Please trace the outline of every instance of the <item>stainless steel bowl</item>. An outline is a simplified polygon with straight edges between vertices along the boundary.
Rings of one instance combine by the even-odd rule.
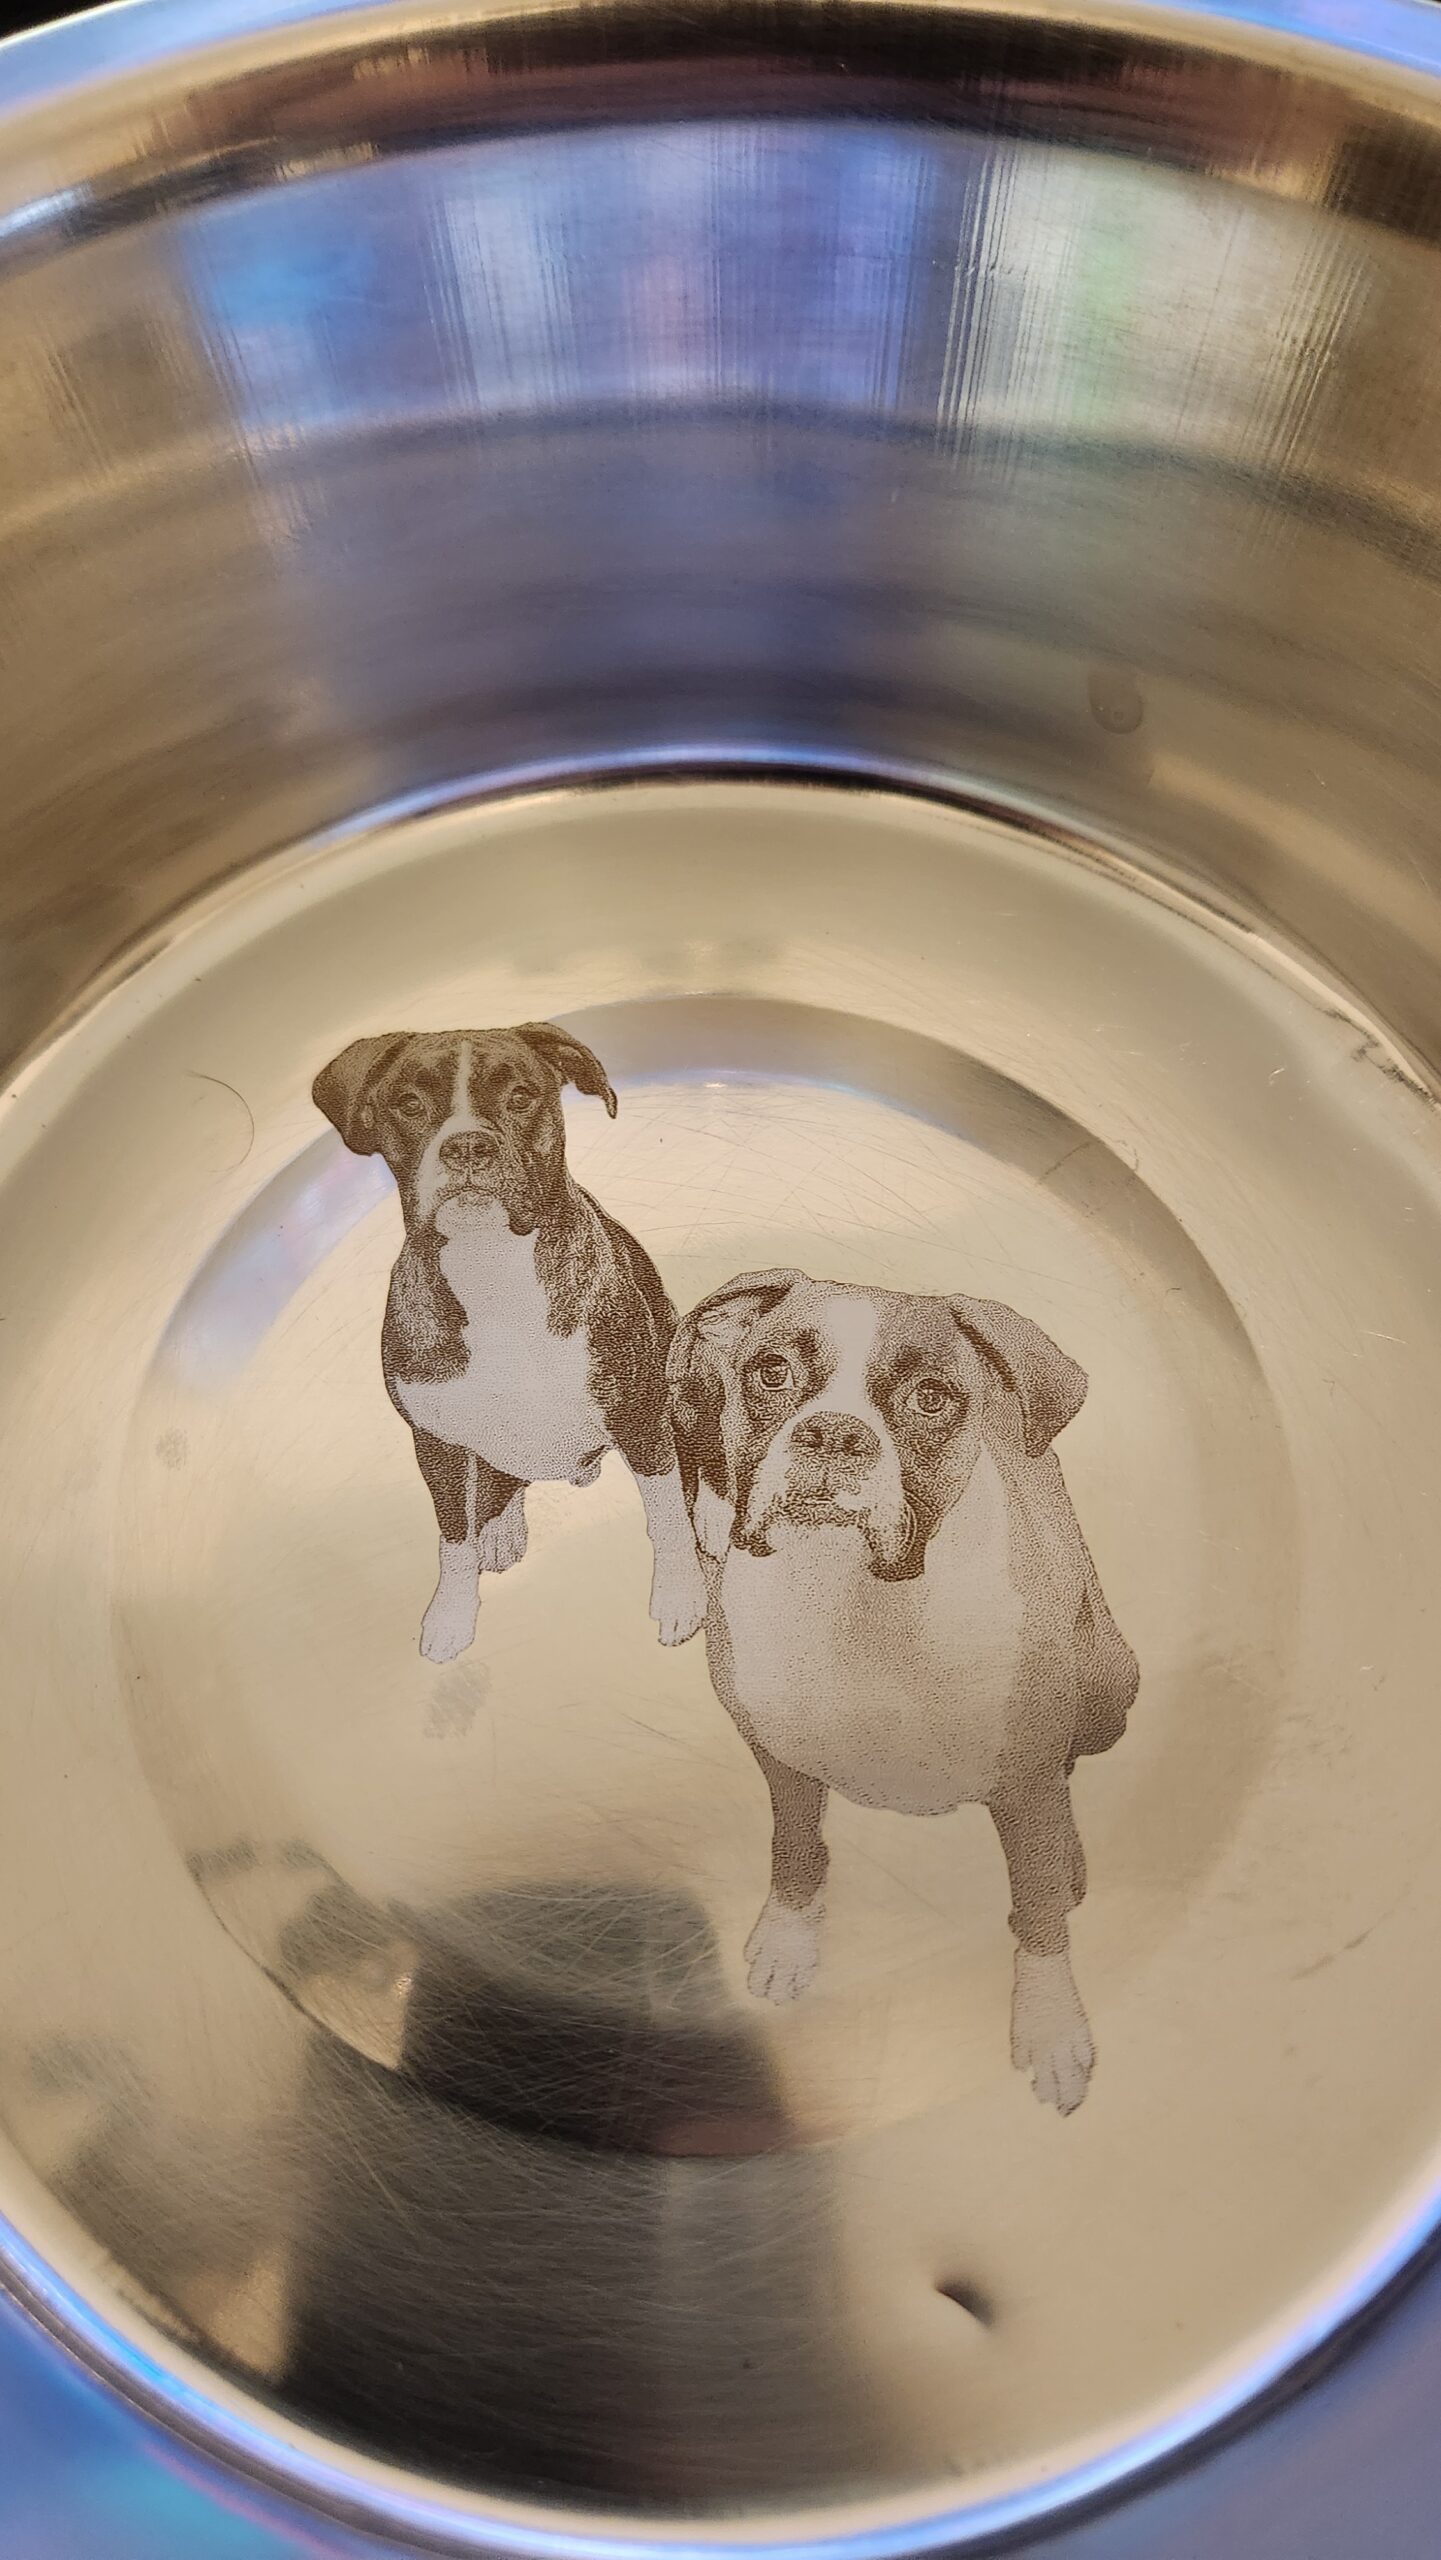
[[[0,2258],[17,2293],[119,2387],[231,2461],[312,2502],[441,2550],[804,2544],[906,2551],[1022,2528],[1139,2471],[1254,2400],[1368,2303],[1434,2227],[1441,2162],[1434,1593],[1441,939],[1437,640],[1441,518],[1441,22],[1428,8],[890,5],[314,6],[143,0],[0,50],[0,948],[6,1081],[0,1140],[0,1556],[7,1644],[0,1807]],[[783,2010],[751,1996],[741,1951],[766,1875],[765,1791],[692,1646],[662,1654],[645,1624],[641,1515],[619,1481],[538,1496],[525,1569],[486,1599],[475,1651],[441,1671],[414,1649],[432,1528],[379,1374],[378,1325],[399,1216],[378,1158],[347,1154],[310,1102],[315,1071],[359,1034],[559,1017],[605,1060],[621,1117],[576,1103],[570,1156],[689,1305],[739,1270],[795,1262],[852,1285],[1004,1299],[1045,1326],[1091,1377],[1065,1476],[1142,1677],[1128,1737],[1075,1779],[1092,1883],[1073,1933],[1100,2058],[1083,2108],[1039,2109],[1006,2052],[1006,1879],[982,1818],[835,1811],[829,1948],[814,1992]]]

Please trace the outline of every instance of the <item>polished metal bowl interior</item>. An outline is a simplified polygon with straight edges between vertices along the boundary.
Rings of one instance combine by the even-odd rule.
[[[245,2467],[438,2548],[852,2538],[871,2552],[980,2537],[1111,2485],[1247,2403],[1367,2302],[1432,2228],[1441,2179],[1434,1573],[1441,1026],[1441,19],[1421,5],[1257,10],[936,0],[346,7],[143,0],[0,51],[0,970],[0,1562],[8,1659],[0,1724],[0,2259],[25,2300],[125,2389]],[[414,1652],[429,1520],[380,1386],[376,1342],[396,1211],[378,1160],[346,1155],[309,1100],[315,1069],[361,1032],[564,1016],[620,1089],[617,1127],[578,1100],[570,1156],[689,1304],[738,1269],[810,1259],[838,1279],[1024,1304],[1091,1372],[1065,1472],[1142,1673],[1129,1737],[1077,1778],[1092,1879],[1075,1931],[1102,2058],[1083,2109],[1038,2110],[1005,2051],[1005,1877],[977,1816],[836,1815],[829,1969],[792,2011],[748,1999],[740,1951],[765,1875],[764,1795],[691,1647],[664,1656],[645,1625],[640,1514],[620,1482],[538,1497],[526,1573],[487,1603],[476,1654],[440,1673]]]

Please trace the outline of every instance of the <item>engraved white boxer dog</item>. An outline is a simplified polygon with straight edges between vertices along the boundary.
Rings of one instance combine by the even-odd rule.
[[[623,1454],[638,1480],[655,1557],[650,1606],[663,1644],[684,1643],[703,1621],[706,1594],[681,1487],[667,1408],[665,1363],[676,1315],[644,1249],[572,1180],[566,1165],[561,1089],[568,1082],[616,1111],[616,1097],[594,1053],[559,1027],[541,1022],[499,1030],[379,1036],[357,1040],[316,1077],[313,1098],[356,1154],[382,1153],[399,1186],[407,1238],[392,1275],[382,1338],[382,1367],[391,1398],[412,1429],[418,1462],[434,1504],[440,1535],[440,1579],[422,1623],[421,1652],[434,1663],[453,1660],[474,1640],[482,1571],[505,1572],[526,1552],[525,1487],[536,1480],[592,1484],[612,1446]]]
[[[681,1322],[670,1355],[673,1423],[708,1583],[707,1647],[713,1683],[767,1778],[774,1819],[771,1892],[746,1949],[751,1991],[778,2003],[802,1993],[816,1968],[827,1859],[821,1828],[829,1788],[860,1804],[925,1815],[976,1802],[989,1807],[1008,1864],[1016,1940],[1011,2052],[1042,2100],[1069,2114],[1085,2097],[1095,2050],[1070,1967],[1067,1918],[1085,1891],[1085,1867],[1067,1785],[1077,1757],[1106,1751],[1120,1738],[1139,1682],[1135,1659],[1110,1616],[1050,1442],[1082,1405],[1086,1376],[1036,1325],[1002,1305],[965,1296],[919,1297],[818,1282],[793,1269],[739,1276]]]

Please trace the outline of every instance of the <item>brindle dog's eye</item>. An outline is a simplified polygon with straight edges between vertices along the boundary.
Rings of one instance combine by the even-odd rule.
[[[517,1088],[512,1090],[508,1098],[508,1107],[513,1111],[527,1110],[535,1103],[536,1095],[529,1089]]]
[[[942,1381],[922,1379],[913,1386],[908,1400],[915,1411],[928,1418],[936,1418],[948,1412],[957,1402],[955,1391]]]
[[[773,1354],[762,1358],[756,1365],[753,1375],[758,1385],[771,1392],[785,1391],[794,1382],[790,1362],[783,1355]]]
[[[418,1089],[407,1089],[397,1097],[394,1107],[405,1118],[416,1119],[425,1115],[428,1108],[425,1096]]]

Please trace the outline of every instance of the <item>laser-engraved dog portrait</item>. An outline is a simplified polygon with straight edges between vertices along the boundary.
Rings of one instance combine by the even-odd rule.
[[[387,1033],[355,1041],[316,1077],[313,1099],[354,1153],[383,1155],[400,1191],[406,1238],[393,1270],[382,1336],[382,1366],[389,1395],[413,1433],[416,1458],[433,1502],[440,1536],[439,1581],[422,1623],[421,1652],[434,1663],[455,1659],[475,1638],[481,1574],[507,1571],[526,1552],[525,1487],[535,1481],[595,1482],[606,1452],[618,1448],[637,1478],[655,1556],[650,1606],[663,1644],[682,1644],[701,1625],[707,1600],[678,1470],[667,1404],[666,1359],[677,1319],[643,1247],[574,1182],[566,1166],[562,1089],[569,1083],[616,1115],[616,1098],[600,1062],[585,1044],[549,1022],[440,1034]]]
[[[972,1802],[989,1808],[1008,1865],[1015,1941],[1011,2054],[1041,2100],[1068,2114],[1084,2100],[1095,2056],[1070,1964],[1068,1921],[1087,1884],[1068,1783],[1078,1757],[1106,1752],[1121,1736],[1139,1683],[1136,1660],[1111,1617],[1051,1443],[1082,1406],[1087,1377],[1035,1324],[1003,1305],[962,1295],[938,1299],[828,1283],[786,1268],[742,1275],[712,1294],[678,1326],[669,1357],[674,1433],[708,1589],[706,1640],[713,1685],[765,1775],[773,1812],[772,1887],[746,1949],[751,1992],[782,2003],[805,1991],[818,1961],[827,1861],[822,1828],[829,1789],[863,1805],[932,1816]]]

